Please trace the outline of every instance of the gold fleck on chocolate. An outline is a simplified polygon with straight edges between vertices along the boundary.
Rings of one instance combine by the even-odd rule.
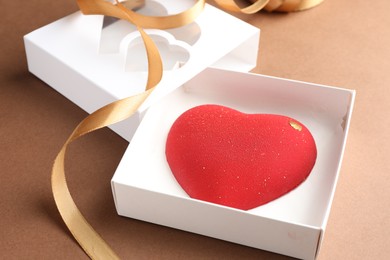
[[[302,130],[302,126],[298,123],[294,121],[291,120],[289,123],[291,127],[292,127],[296,130],[301,131]]]

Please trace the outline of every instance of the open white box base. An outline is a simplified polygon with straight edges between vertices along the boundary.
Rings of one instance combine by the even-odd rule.
[[[104,27],[105,18],[101,15],[85,15],[77,12],[27,34],[24,38],[29,70],[34,74],[87,112],[91,113],[109,103],[144,91],[147,79],[146,64],[146,56],[143,45],[138,32],[134,26],[126,21],[118,21]],[[164,67],[163,77],[157,88],[145,102],[133,117],[118,124],[113,125],[112,129],[126,139],[130,141],[140,121],[140,117],[147,107],[167,93],[180,86],[209,66],[240,71],[248,71],[256,66],[260,30],[210,5],[206,4],[205,8],[193,23],[182,27],[166,30],[157,30],[151,29],[145,30],[156,43],[163,59]],[[188,0],[177,1],[167,0],[152,1],[148,0],[146,7],[153,11],[158,7],[168,14],[176,13],[192,5],[194,1]],[[229,27],[229,33],[225,32]]]
[[[315,259],[327,221],[345,145],[354,98],[354,91],[258,75],[213,69],[208,69],[196,77],[162,99],[148,109],[112,180],[113,192],[118,214],[180,229],[282,254],[305,259]],[[187,109],[202,104],[221,104],[248,113],[280,114],[294,118],[306,125],[312,133],[317,145],[318,154],[316,164],[307,180],[291,192],[267,204],[248,211],[244,211],[191,199],[178,184],[172,174],[165,158],[165,143],[168,132],[175,119]]]

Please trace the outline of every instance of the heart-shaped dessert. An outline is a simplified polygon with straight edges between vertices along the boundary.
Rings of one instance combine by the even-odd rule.
[[[296,120],[285,116],[268,114],[246,114],[220,105],[202,105],[190,109],[182,114],[173,124],[168,135],[166,145],[166,157],[172,172],[178,182],[188,195],[193,198],[245,210],[251,209],[272,201],[294,189],[308,177],[315,163],[317,154],[315,142],[311,134],[307,128]]]

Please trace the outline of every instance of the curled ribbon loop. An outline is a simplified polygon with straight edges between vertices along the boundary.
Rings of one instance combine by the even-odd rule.
[[[91,132],[126,119],[133,115],[159,83],[162,77],[163,70],[161,58],[158,49],[150,37],[146,34],[142,28],[148,28],[165,29],[183,26],[194,21],[204,8],[205,0],[196,0],[192,7],[178,14],[161,17],[155,16],[145,16],[132,11],[116,0],[116,5],[102,0],[77,0],[80,10],[85,14],[97,14],[104,15],[126,20],[135,25],[140,33],[145,46],[148,62],[148,77],[144,92],[109,104],[96,111],[84,119],[74,130],[63,146],[55,159],[52,170],[51,181],[53,196],[59,211],[65,223],[72,234],[89,257],[93,259],[120,259],[88,223],[79,210],[74,201],[69,191],[65,176],[64,164],[67,146],[72,142],[84,135]],[[255,3],[247,7],[241,8],[232,0],[215,0],[221,7],[227,10],[249,14],[255,13],[262,9],[269,11],[293,11],[304,10],[316,6],[324,0],[251,0]],[[143,0],[131,0],[129,6],[138,6],[143,4]]]
[[[96,14],[100,14],[113,17],[120,19],[128,20],[130,15],[132,21],[136,21],[138,26],[144,28],[165,29],[181,27],[194,21],[198,15],[202,12],[205,4],[205,0],[197,0],[194,5],[190,8],[180,13],[172,15],[164,16],[148,16],[136,13],[126,8],[120,3],[121,8],[119,9],[114,5],[110,3],[103,0],[77,0],[80,9],[83,13],[87,15]],[[127,11],[123,10],[124,7]],[[141,0],[135,0],[139,2]],[[136,5],[141,5],[139,4],[133,4]]]
[[[316,6],[323,2],[323,0],[269,0],[267,4],[264,6],[264,10],[271,12],[275,11],[280,12],[287,12],[302,11]],[[251,2],[255,3],[259,1],[260,0],[251,0]],[[217,0],[222,2],[225,0]]]
[[[234,0],[215,0],[216,3],[223,8],[230,11],[237,12],[241,12],[247,14],[252,14],[257,12],[264,8],[269,2],[271,0],[259,0],[253,1],[252,0],[253,4],[249,6],[244,8],[240,8]]]

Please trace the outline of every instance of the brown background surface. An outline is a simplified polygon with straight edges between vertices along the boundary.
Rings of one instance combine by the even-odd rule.
[[[237,15],[242,19],[262,29],[258,65],[253,71],[259,73],[358,90],[346,151],[325,237],[319,259],[390,259],[390,170],[388,156],[390,152],[389,132],[390,120],[390,0],[367,1],[363,0],[346,1],[326,0],[323,4],[309,11],[287,14],[275,14],[261,13],[249,16]],[[0,259],[86,259],[85,255],[66,229],[55,208],[50,189],[50,173],[53,160],[62,145],[73,129],[87,114],[27,71],[22,35],[78,10],[75,0],[48,0],[12,1],[2,0],[0,11],[0,60]],[[104,129],[82,139],[71,146],[67,163],[69,185],[77,203],[89,221],[122,258],[151,259],[291,259],[283,256],[185,232],[118,216],[115,211],[110,188],[110,179],[127,146],[125,141],[109,130]]]

